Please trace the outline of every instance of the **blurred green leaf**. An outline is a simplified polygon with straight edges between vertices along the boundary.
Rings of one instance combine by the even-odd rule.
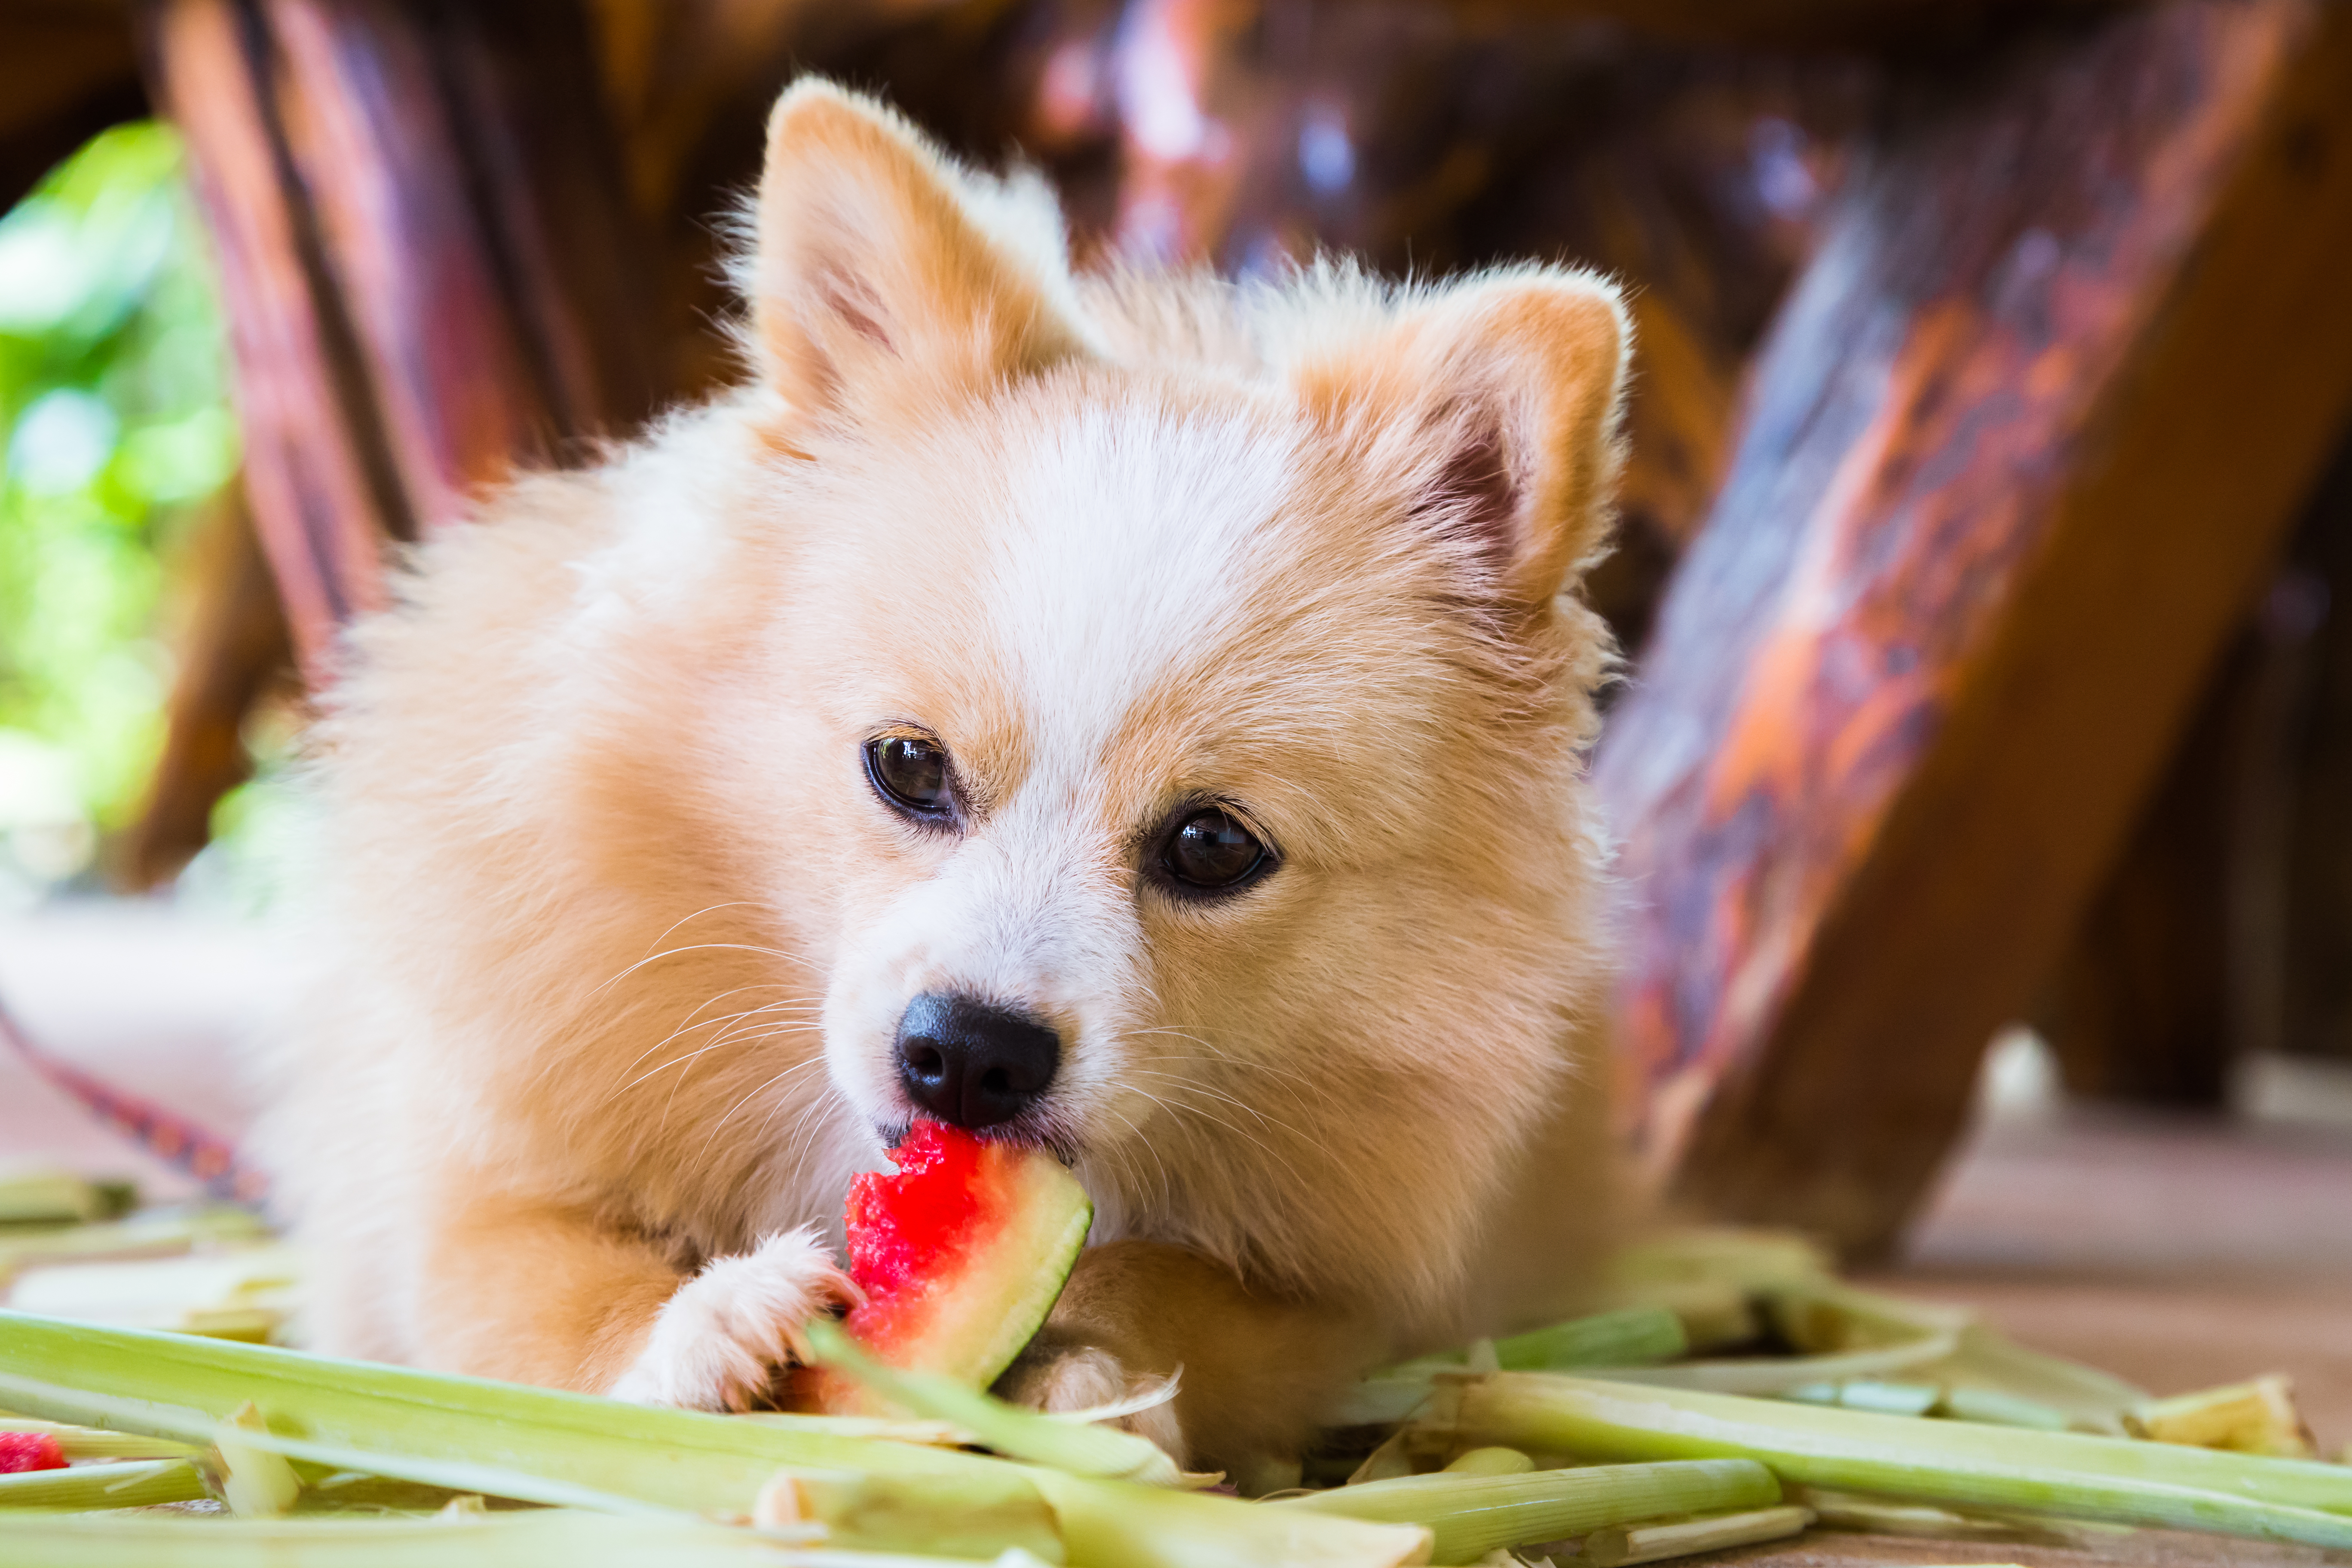
[[[221,318],[175,133],[158,122],[111,128],[75,153],[0,221],[0,883],[40,883],[78,869],[57,847],[94,843],[94,831],[121,827],[137,808],[159,747],[171,669],[155,626],[168,559],[192,504],[210,494],[234,472],[238,459]]]

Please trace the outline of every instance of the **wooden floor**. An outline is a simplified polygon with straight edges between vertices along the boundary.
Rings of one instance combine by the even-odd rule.
[[[2257,1096],[2301,1121],[2168,1118],[2063,1108],[2037,1090],[2026,1046],[2005,1051],[2002,1086],[1897,1266],[1867,1278],[1879,1288],[1974,1307],[2022,1342],[2097,1364],[2163,1394],[2278,1372],[2291,1374],[2325,1452],[2352,1444],[2352,1087],[2325,1076],[2286,1074]],[[236,1040],[261,1027],[282,979],[266,951],[236,928],[190,922],[150,907],[106,907],[0,921],[0,996],[27,1027],[70,1057],[233,1133],[247,1115],[236,1074],[226,1066]],[[1710,1559],[1797,1568],[1807,1563],[2352,1563],[2352,1557],[2151,1532],[2105,1537],[2095,1532],[2067,1545],[2029,1542],[1956,1543],[1845,1535]],[[173,1193],[172,1178],[93,1126],[12,1058],[0,1058],[0,1162],[58,1158],[89,1170],[141,1171],[162,1196]]]

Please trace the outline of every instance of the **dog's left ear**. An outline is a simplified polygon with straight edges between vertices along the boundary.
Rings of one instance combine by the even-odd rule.
[[[1619,457],[1617,429],[1630,349],[1629,320],[1617,289],[1594,275],[1538,267],[1465,282],[1411,303],[1382,330],[1299,363],[1293,382],[1312,412],[1373,468],[1396,476],[1414,523],[1469,558],[1489,595],[1521,610],[1538,610],[1560,592],[1605,538]]]
[[[814,413],[842,407],[912,375],[926,388],[975,392],[1080,352],[1059,216],[1041,182],[1000,182],[962,171],[896,113],[818,79],[805,79],[783,92],[770,118],[766,161],[756,201],[756,251],[748,279],[756,346],[769,378],[798,411]]]

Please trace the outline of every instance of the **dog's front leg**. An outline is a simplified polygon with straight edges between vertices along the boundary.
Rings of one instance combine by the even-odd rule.
[[[1328,1401],[1376,1358],[1381,1342],[1375,1326],[1361,1316],[1320,1304],[1254,1294],[1225,1268],[1189,1250],[1157,1243],[1122,1240],[1086,1250],[1039,1338],[997,1384],[1006,1397],[1051,1411],[1086,1408],[1123,1398],[1138,1379],[1181,1374],[1176,1399],[1129,1422],[1191,1467],[1226,1469],[1248,1492],[1297,1477],[1297,1461]]]
[[[712,1259],[693,1275],[683,1275],[650,1244],[620,1234],[584,1211],[517,1199],[475,1196],[455,1206],[429,1249],[419,1308],[425,1342],[438,1347],[447,1370],[616,1395],[639,1402],[706,1409],[743,1409],[802,1349],[803,1325],[856,1292],[811,1230],[769,1236],[750,1252]]]

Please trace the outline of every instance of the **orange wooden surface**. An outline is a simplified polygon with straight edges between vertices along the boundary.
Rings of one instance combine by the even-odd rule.
[[[2352,12],[2284,0],[2216,0],[2131,14],[2083,38],[2031,47],[1959,93],[1923,101],[1851,184],[1757,366],[1742,440],[1713,515],[1670,589],[1638,686],[1611,719],[1598,776],[1625,837],[1632,963],[1620,1019],[1627,1123],[1656,1180],[1718,1214],[1801,1222],[1864,1250],[1888,1242],[1957,1129],[1983,1042],[2024,1006],[2117,844],[2352,403],[2352,298],[2339,279],[2352,240],[2352,158],[2312,154],[2352,136]]]

